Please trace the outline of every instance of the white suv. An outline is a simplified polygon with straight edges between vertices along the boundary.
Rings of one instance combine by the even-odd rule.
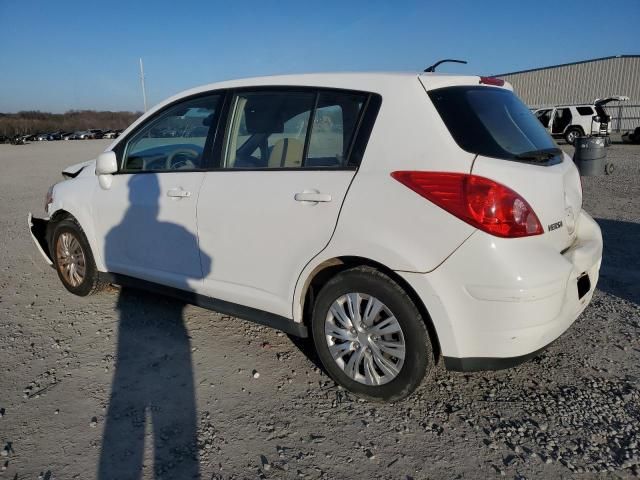
[[[564,332],[588,305],[597,282],[602,252],[601,229],[583,209],[579,172],[508,85],[494,78],[432,74],[385,74],[360,73],[281,76],[223,82],[187,91],[162,103],[135,122],[98,159],[66,169],[66,180],[52,186],[46,201],[47,219],[29,219],[36,244],[70,292],[87,296],[106,283],[148,288],[201,306],[268,325],[301,337],[312,336],[318,354],[331,378],[349,390],[369,399],[394,400],[410,395],[442,355],[446,368],[463,371],[503,368],[529,359]]]
[[[610,117],[603,106],[614,101],[627,101],[628,97],[617,95],[595,100],[592,104],[562,105],[534,110],[534,114],[554,138],[564,138],[567,143],[573,145],[578,137],[588,135],[594,135],[608,137],[612,130]]]

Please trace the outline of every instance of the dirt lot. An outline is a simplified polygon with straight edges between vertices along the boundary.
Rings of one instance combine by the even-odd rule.
[[[24,146],[0,145],[0,470],[0,479],[138,478],[132,472],[141,467],[144,478],[393,478],[627,478],[640,474],[640,146],[612,145],[608,155],[617,161],[615,176],[584,179],[585,207],[600,222],[605,238],[605,253],[600,282],[592,304],[570,330],[537,359],[512,370],[472,374],[450,373],[441,368],[409,399],[396,405],[361,402],[335,386],[288,337],[269,329],[149,294],[114,290],[84,299],[69,295],[33,247],[25,224],[28,211],[42,213],[44,194],[64,166],[93,157],[107,145],[107,141],[37,143]]]

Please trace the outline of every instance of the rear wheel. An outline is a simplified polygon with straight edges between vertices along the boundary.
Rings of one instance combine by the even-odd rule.
[[[59,277],[65,288],[72,293],[81,296],[87,296],[99,290],[103,285],[99,280],[98,273],[92,253],[85,235],[79,224],[72,218],[66,218],[55,224],[51,238],[50,252],[52,252],[53,262]]]
[[[424,321],[419,311],[404,290],[388,276],[370,267],[357,267],[338,274],[323,287],[318,296],[313,310],[312,321],[313,339],[319,358],[329,374],[336,382],[357,395],[373,400],[393,401],[402,399],[413,392],[433,366],[433,350]]]
[[[565,134],[565,141],[570,144],[574,145],[577,138],[581,136],[582,136],[582,131],[578,128],[570,128]]]

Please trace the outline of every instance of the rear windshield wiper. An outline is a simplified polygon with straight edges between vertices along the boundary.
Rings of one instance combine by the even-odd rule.
[[[542,162],[547,161],[556,156],[562,153],[562,150],[558,148],[549,148],[543,149],[529,151],[514,155],[514,159],[523,160],[537,161]]]

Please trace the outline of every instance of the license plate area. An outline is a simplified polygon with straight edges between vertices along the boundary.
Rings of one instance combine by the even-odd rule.
[[[578,296],[580,300],[591,290],[591,285],[589,277],[587,273],[583,273],[577,280],[577,284]]]

